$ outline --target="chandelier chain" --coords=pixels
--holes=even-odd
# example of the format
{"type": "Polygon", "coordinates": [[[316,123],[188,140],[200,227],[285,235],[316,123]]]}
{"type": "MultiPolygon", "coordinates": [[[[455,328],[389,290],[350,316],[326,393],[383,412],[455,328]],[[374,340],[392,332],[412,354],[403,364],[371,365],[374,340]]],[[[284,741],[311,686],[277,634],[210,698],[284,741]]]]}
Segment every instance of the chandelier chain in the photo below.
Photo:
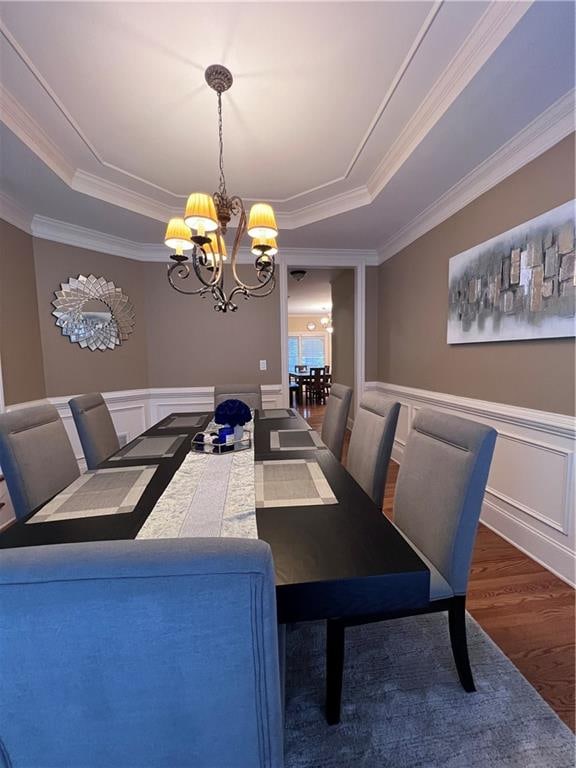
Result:
{"type": "Polygon", "coordinates": [[[222,109],[222,103],[221,92],[217,92],[218,104],[218,120],[219,142],[219,163],[220,175],[219,192],[225,197],[227,197],[225,175],[224,176],[223,153],[223,132],[222,109]]]}

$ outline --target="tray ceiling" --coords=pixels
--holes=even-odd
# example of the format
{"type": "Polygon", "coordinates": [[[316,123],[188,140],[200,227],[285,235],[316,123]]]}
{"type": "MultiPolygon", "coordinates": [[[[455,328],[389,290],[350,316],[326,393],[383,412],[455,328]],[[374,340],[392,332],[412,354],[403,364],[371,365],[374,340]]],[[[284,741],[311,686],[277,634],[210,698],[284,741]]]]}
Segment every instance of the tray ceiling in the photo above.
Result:
{"type": "Polygon", "coordinates": [[[3,133],[3,189],[29,212],[88,227],[105,224],[108,209],[124,209],[109,217],[113,235],[126,224],[126,237],[145,241],[167,217],[180,209],[186,194],[194,189],[214,190],[217,183],[216,95],[203,83],[205,66],[220,61],[232,70],[236,82],[224,98],[225,162],[229,191],[253,199],[273,200],[283,232],[294,245],[377,248],[574,87],[574,6],[570,3],[488,2],[258,3],[1,3],[2,120],[11,131],[3,133]]]}

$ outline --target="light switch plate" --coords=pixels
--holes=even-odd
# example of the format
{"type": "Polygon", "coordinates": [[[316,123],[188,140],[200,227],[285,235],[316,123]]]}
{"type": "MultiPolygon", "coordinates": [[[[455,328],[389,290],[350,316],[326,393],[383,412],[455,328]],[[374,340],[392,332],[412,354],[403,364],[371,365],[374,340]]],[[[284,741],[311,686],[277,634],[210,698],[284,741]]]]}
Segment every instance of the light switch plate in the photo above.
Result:
{"type": "Polygon", "coordinates": [[[266,371],[267,369],[267,361],[265,360],[260,360],[259,364],[260,370],[261,371],[266,371]]]}

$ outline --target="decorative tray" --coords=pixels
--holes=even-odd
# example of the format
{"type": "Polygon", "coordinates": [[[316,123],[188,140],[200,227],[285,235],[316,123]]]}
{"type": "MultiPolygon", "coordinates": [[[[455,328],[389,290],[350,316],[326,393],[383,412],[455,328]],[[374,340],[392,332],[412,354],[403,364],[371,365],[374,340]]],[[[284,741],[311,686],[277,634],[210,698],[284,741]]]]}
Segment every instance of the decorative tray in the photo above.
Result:
{"type": "Polygon", "coordinates": [[[225,454],[237,451],[246,450],[252,448],[252,437],[250,431],[244,431],[241,439],[234,439],[231,434],[226,441],[221,442],[217,432],[201,432],[196,434],[192,440],[192,451],[213,454],[225,454]]]}

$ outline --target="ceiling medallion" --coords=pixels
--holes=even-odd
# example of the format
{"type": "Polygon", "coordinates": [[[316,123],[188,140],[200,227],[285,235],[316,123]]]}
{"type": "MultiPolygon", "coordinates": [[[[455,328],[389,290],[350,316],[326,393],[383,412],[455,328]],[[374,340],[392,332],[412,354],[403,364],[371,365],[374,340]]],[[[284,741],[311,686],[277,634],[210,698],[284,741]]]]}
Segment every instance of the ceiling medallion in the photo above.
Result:
{"type": "Polygon", "coordinates": [[[180,293],[204,296],[211,295],[215,302],[214,309],[221,312],[237,311],[236,297],[262,297],[271,294],[275,287],[275,256],[278,251],[276,240],[278,233],[274,212],[270,205],[265,203],[253,203],[247,222],[243,201],[239,196],[228,196],[223,164],[222,94],[232,86],[233,78],[229,70],[221,65],[210,65],[205,72],[206,83],[217,93],[218,108],[219,160],[220,179],[218,191],[212,195],[195,192],[188,197],[184,218],[172,218],[168,223],[164,243],[175,252],[170,258],[176,263],[168,265],[168,279],[171,286],[180,293]],[[254,284],[247,284],[240,279],[237,268],[240,243],[246,232],[252,239],[251,252],[255,257],[254,265],[256,273],[254,284]],[[225,290],[224,277],[224,263],[229,259],[224,238],[230,221],[238,216],[237,226],[230,257],[230,264],[234,285],[229,293],[225,290]],[[197,289],[188,290],[182,286],[193,272],[201,284],[197,289]]]}

